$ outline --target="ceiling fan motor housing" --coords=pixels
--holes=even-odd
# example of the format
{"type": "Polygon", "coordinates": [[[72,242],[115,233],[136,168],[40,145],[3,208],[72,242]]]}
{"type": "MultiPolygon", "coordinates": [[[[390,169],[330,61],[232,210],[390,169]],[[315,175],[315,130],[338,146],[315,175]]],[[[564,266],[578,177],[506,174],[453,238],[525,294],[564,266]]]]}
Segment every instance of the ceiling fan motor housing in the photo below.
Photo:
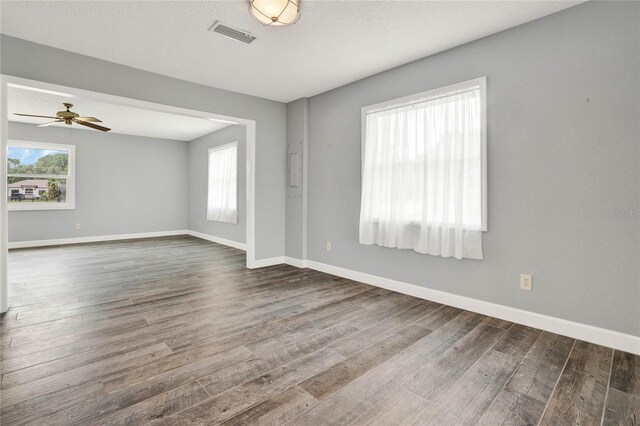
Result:
{"type": "Polygon", "coordinates": [[[80,114],[70,111],[70,108],[74,107],[73,106],[73,104],[68,103],[64,103],[64,106],[67,108],[66,111],[57,111],[56,116],[63,120],[64,120],[65,124],[70,125],[72,125],[72,119],[80,116],[78,115],[80,114]]]}

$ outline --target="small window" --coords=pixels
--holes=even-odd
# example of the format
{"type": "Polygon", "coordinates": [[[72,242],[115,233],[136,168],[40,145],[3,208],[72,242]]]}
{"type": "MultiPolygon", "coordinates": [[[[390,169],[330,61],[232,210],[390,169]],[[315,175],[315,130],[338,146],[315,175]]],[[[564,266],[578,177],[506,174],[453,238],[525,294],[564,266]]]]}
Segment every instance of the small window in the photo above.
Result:
{"type": "Polygon", "coordinates": [[[9,210],[30,210],[71,209],[75,208],[75,175],[74,171],[75,149],[74,145],[65,145],[19,141],[9,141],[7,151],[7,183],[8,205],[9,210]]]}
{"type": "Polygon", "coordinates": [[[224,145],[209,149],[208,188],[207,219],[213,221],[237,224],[238,220],[237,195],[237,151],[238,146],[237,141],[224,145]]]}
{"type": "Polygon", "coordinates": [[[360,243],[409,249],[422,253],[448,257],[482,259],[481,232],[486,229],[486,94],[485,77],[474,80],[363,108],[363,156],[360,243]]]}

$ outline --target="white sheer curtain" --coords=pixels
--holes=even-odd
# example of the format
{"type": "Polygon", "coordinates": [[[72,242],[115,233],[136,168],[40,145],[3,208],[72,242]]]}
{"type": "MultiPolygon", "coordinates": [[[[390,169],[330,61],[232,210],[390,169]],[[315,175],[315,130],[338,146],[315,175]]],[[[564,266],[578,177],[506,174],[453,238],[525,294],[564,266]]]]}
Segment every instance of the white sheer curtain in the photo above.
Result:
{"type": "Polygon", "coordinates": [[[209,149],[208,188],[207,220],[236,224],[238,223],[237,215],[237,141],[232,143],[209,149]]]}
{"type": "Polygon", "coordinates": [[[482,196],[483,192],[481,108],[480,87],[462,92],[443,94],[407,105],[394,106],[366,114],[360,228],[360,243],[414,250],[421,253],[446,257],[482,259],[481,236],[483,224],[482,196]]]}

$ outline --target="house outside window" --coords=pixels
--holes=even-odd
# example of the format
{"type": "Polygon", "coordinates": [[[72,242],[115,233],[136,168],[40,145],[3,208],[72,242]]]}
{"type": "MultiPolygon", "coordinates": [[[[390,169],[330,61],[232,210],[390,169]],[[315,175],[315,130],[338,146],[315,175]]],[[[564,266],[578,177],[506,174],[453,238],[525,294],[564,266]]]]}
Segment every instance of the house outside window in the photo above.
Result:
{"type": "Polygon", "coordinates": [[[75,147],[71,145],[53,144],[40,142],[20,141],[9,141],[7,151],[7,193],[8,209],[16,211],[26,210],[75,209],[75,147]]]}

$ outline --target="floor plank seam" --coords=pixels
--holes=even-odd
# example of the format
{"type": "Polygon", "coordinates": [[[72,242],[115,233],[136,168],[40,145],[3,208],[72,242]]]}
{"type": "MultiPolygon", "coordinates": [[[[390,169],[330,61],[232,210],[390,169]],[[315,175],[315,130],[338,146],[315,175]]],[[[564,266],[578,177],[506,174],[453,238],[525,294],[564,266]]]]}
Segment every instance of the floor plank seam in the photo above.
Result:
{"type": "MultiPolygon", "coordinates": [[[[296,362],[305,357],[309,357],[313,354],[327,348],[326,347],[322,347],[317,350],[293,359],[289,362],[278,366],[261,374],[254,378],[245,381],[216,394],[205,400],[184,409],[179,412],[174,413],[169,417],[174,417],[186,410],[192,409],[209,401],[221,394],[244,385],[262,377],[270,375],[270,374],[286,367],[291,364],[296,362]]],[[[221,422],[227,421],[243,412],[255,407],[256,406],[278,394],[265,396],[261,399],[255,401],[255,402],[241,410],[233,416],[226,419],[221,422]]],[[[300,381],[293,384],[291,387],[297,386],[303,381],[300,381]]],[[[209,392],[206,393],[210,396],[209,392]]],[[[198,384],[200,379],[199,377],[198,384]]]]}
{"type": "Polygon", "coordinates": [[[604,402],[602,410],[602,412],[600,420],[600,425],[602,426],[604,423],[605,414],[609,395],[609,391],[611,386],[611,380],[613,368],[615,354],[615,350],[612,350],[611,356],[611,360],[608,378],[607,383],[607,388],[605,392],[604,402]]]}
{"type": "Polygon", "coordinates": [[[399,385],[402,389],[414,395],[425,402],[425,403],[428,402],[423,396],[410,389],[408,389],[403,383],[399,385]]]}
{"type": "Polygon", "coordinates": [[[281,425],[281,426],[285,426],[302,416],[306,413],[319,406],[326,402],[326,400],[324,401],[319,400],[312,395],[307,392],[306,390],[299,386],[299,383],[294,386],[300,391],[308,395],[316,401],[318,403],[314,405],[303,411],[281,425]]]}
{"type": "Polygon", "coordinates": [[[544,332],[540,330],[540,332],[538,336],[532,344],[528,351],[524,354],[507,379],[502,386],[495,395],[499,395],[506,387],[527,358],[527,357],[534,349],[536,345],[541,339],[544,332]]]}
{"type": "Polygon", "coordinates": [[[570,359],[575,347],[576,341],[578,340],[574,339],[571,349],[568,354],[563,366],[559,373],[555,384],[546,402],[545,407],[538,421],[537,426],[541,425],[541,423],[546,413],[548,407],[553,398],[553,396],[560,381],[563,373],[570,359]]]}
{"type": "MultiPolygon", "coordinates": [[[[504,332],[497,338],[495,342],[491,345],[476,359],[474,363],[469,366],[462,374],[463,377],[467,372],[472,370],[474,366],[480,362],[494,347],[506,333],[508,331],[501,329],[488,325],[487,326],[504,332]]],[[[438,402],[439,398],[437,398],[432,401],[426,401],[428,406],[431,406],[438,402]]],[[[442,357],[446,352],[446,351],[430,362],[434,363],[442,357]]],[[[407,382],[404,382],[399,385],[406,390],[415,393],[403,385],[407,382]]],[[[483,324],[481,320],[477,325],[472,328],[474,329],[483,324]]],[[[405,351],[411,347],[412,345],[400,352],[394,356],[394,357],[405,351]]],[[[490,317],[485,316],[482,321],[490,317]]],[[[429,337],[427,335],[425,338],[429,337]]],[[[417,342],[413,344],[417,344],[417,342]]]]}
{"type": "MultiPolygon", "coordinates": [[[[370,328],[374,326],[384,320],[381,320],[368,327],[362,329],[354,327],[357,331],[351,334],[347,335],[340,339],[332,342],[330,346],[336,345],[343,342],[348,339],[352,338],[353,336],[370,328]]],[[[319,331],[315,332],[307,337],[310,337],[319,333],[325,332],[331,329],[336,328],[341,325],[348,324],[351,320],[345,320],[345,321],[319,331]]],[[[359,353],[368,348],[366,347],[356,353],[359,353]]],[[[354,352],[351,356],[355,355],[354,352]]],[[[401,313],[405,311],[399,312],[401,313]]]]}
{"type": "Polygon", "coordinates": [[[212,397],[212,396],[202,384],[200,381],[201,379],[196,380],[196,381],[205,392],[208,396],[207,400],[211,399],[212,397]]]}

